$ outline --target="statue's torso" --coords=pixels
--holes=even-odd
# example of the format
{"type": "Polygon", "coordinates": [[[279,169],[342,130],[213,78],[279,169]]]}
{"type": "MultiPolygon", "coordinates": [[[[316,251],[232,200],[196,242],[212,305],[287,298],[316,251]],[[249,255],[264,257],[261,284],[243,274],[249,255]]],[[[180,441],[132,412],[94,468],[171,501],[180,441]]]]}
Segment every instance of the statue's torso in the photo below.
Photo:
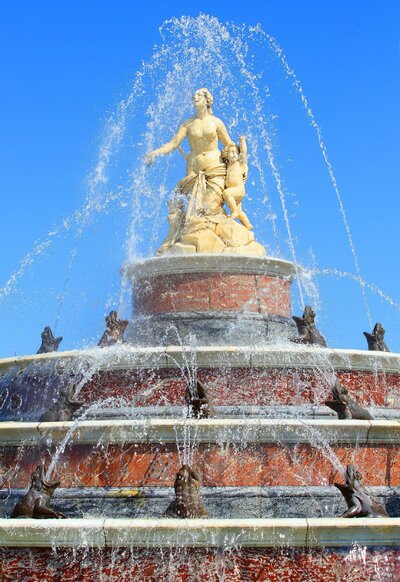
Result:
{"type": "MultiPolygon", "coordinates": [[[[242,164],[238,161],[228,165],[227,169],[226,182],[227,187],[239,186],[243,186],[243,174],[244,172],[242,164]]],[[[244,187],[243,192],[244,194],[244,187]]]]}
{"type": "Polygon", "coordinates": [[[204,119],[194,118],[188,122],[187,129],[187,135],[190,146],[190,153],[188,157],[187,173],[205,171],[222,163],[218,146],[217,124],[213,116],[208,116],[204,119]]]}

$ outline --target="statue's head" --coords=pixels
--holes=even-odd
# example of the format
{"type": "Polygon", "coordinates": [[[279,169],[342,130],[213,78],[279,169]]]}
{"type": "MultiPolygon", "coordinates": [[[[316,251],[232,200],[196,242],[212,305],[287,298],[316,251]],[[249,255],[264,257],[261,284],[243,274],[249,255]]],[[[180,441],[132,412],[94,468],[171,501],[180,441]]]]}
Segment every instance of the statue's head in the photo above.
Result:
{"type": "Polygon", "coordinates": [[[44,490],[52,493],[59,485],[61,481],[51,482],[47,482],[45,479],[45,474],[46,470],[43,464],[41,464],[36,467],[35,471],[31,474],[31,488],[32,488],[38,491],[44,490]]]}
{"type": "Polygon", "coordinates": [[[348,391],[346,387],[341,385],[337,379],[335,383],[332,387],[332,391],[335,397],[336,398],[340,399],[340,397],[346,396],[348,395],[348,391]]]}
{"type": "Polygon", "coordinates": [[[179,490],[181,486],[188,485],[194,486],[198,489],[200,489],[201,482],[198,473],[188,465],[183,465],[179,471],[176,476],[175,483],[175,489],[179,490]]]}
{"type": "Polygon", "coordinates": [[[52,331],[50,327],[48,326],[46,326],[41,334],[41,336],[42,340],[47,341],[54,341],[54,336],[52,331]]]}
{"type": "Polygon", "coordinates": [[[43,475],[44,471],[43,470],[43,466],[40,465],[32,472],[31,477],[31,488],[35,489],[35,490],[39,491],[42,489],[43,475]]]}
{"type": "Polygon", "coordinates": [[[196,90],[193,96],[193,101],[195,108],[200,107],[205,104],[209,113],[212,114],[213,96],[207,88],[201,88],[196,90]]]}
{"type": "Polygon", "coordinates": [[[226,163],[234,163],[239,160],[240,153],[240,149],[238,145],[234,144],[230,144],[226,146],[222,150],[221,154],[222,160],[226,163]]]}

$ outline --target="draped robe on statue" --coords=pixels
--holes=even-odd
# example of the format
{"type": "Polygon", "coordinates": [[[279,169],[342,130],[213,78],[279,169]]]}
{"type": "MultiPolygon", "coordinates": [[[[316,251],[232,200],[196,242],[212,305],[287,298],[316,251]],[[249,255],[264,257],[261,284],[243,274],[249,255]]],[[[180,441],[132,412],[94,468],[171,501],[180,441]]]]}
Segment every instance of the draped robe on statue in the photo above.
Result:
{"type": "Polygon", "coordinates": [[[250,231],[227,215],[224,209],[224,201],[223,194],[226,171],[226,164],[219,164],[212,168],[191,173],[179,182],[176,189],[176,194],[169,203],[169,213],[168,218],[170,225],[169,233],[158,251],[158,254],[215,253],[246,254],[265,256],[265,250],[262,245],[254,241],[254,233],[250,231]],[[184,198],[187,197],[187,205],[184,198]]]}

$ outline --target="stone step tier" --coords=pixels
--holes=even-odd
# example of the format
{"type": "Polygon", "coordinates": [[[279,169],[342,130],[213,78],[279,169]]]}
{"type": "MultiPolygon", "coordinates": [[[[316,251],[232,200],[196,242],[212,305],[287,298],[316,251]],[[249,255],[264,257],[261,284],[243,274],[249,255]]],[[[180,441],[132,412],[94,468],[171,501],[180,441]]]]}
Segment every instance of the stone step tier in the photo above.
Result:
{"type": "Polygon", "coordinates": [[[195,373],[206,387],[211,405],[215,407],[323,406],[325,400],[331,396],[330,384],[336,378],[349,389],[352,396],[363,406],[400,409],[400,357],[396,354],[358,350],[330,349],[283,344],[278,346],[239,347],[235,346],[208,347],[177,346],[145,348],[137,348],[127,345],[13,358],[0,360],[0,421],[21,420],[38,421],[47,410],[51,402],[59,396],[60,390],[70,379],[70,374],[76,374],[81,380],[79,397],[92,407],[88,414],[95,414],[103,408],[184,406],[187,380],[195,373]],[[108,399],[108,404],[95,407],[108,399]]]}
{"type": "Polygon", "coordinates": [[[128,343],[117,346],[0,360],[0,579],[27,580],[32,570],[39,572],[42,582],[58,576],[75,579],[215,580],[215,572],[230,580],[270,580],[271,571],[278,580],[312,580],[345,579],[360,582],[377,575],[376,564],[385,564],[383,573],[399,579],[400,518],[398,493],[400,489],[400,357],[394,354],[300,346],[290,341],[297,334],[291,318],[290,287],[295,270],[291,262],[268,258],[193,255],[189,257],[165,257],[129,264],[122,270],[133,286],[133,312],[126,336],[128,343]],[[70,517],[66,520],[6,520],[17,497],[28,488],[31,472],[40,461],[58,460],[52,476],[62,482],[52,502],[70,517]],[[171,498],[175,474],[186,461],[200,472],[209,519],[169,520],[162,515],[171,498]],[[344,510],[344,501],[332,484],[343,481],[341,472],[348,463],[356,464],[372,494],[386,506],[389,518],[346,519],[333,517],[344,510]],[[335,378],[348,387],[354,399],[374,412],[374,421],[339,421],[324,405],[335,378]],[[39,420],[74,375],[78,382],[79,396],[86,404],[74,421],[46,423],[39,420]],[[206,386],[213,417],[201,420],[186,420],[185,393],[188,380],[197,377],[206,386]]]}
{"type": "Polygon", "coordinates": [[[64,487],[162,487],[171,486],[186,454],[190,454],[192,464],[201,473],[204,487],[235,486],[319,486],[341,481],[340,470],[349,463],[355,464],[363,474],[365,483],[369,485],[395,487],[400,486],[400,423],[396,421],[363,421],[268,419],[208,419],[202,420],[148,419],[117,421],[103,420],[57,423],[21,423],[13,422],[0,424],[0,444],[2,452],[2,481],[0,487],[24,488],[29,482],[31,472],[44,457],[52,458],[61,442],[63,449],[56,468],[64,487]],[[191,434],[189,451],[184,452],[184,445],[191,434]]]}
{"type": "Polygon", "coordinates": [[[17,547],[28,545],[32,547],[143,547],[149,548],[194,547],[223,547],[227,550],[237,547],[300,547],[313,548],[322,546],[335,548],[348,547],[357,539],[360,546],[375,547],[385,547],[398,546],[400,542],[400,518],[378,518],[374,519],[362,518],[350,520],[344,518],[318,519],[222,519],[138,519],[94,518],[92,519],[46,520],[27,519],[19,520],[8,520],[0,519],[0,528],[3,546],[17,547]]]}

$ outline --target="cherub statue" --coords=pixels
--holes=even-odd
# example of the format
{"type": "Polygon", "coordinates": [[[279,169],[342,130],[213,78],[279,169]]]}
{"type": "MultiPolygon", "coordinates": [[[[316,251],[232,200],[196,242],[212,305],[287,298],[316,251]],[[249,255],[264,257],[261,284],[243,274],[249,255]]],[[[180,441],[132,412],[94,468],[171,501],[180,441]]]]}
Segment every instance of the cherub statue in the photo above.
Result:
{"type": "Polygon", "coordinates": [[[225,180],[225,188],[222,193],[224,200],[231,211],[231,219],[238,218],[243,225],[249,230],[253,228],[246,214],[242,209],[242,201],[245,195],[245,184],[248,175],[247,152],[247,147],[245,137],[241,136],[239,146],[235,144],[229,144],[225,146],[221,154],[222,159],[226,164],[227,168],[225,180]]]}
{"type": "Polygon", "coordinates": [[[175,493],[175,499],[171,502],[164,515],[168,517],[195,518],[208,517],[207,511],[204,506],[200,493],[201,482],[198,473],[193,469],[187,465],[183,465],[177,474],[174,485],[175,493]]]}
{"type": "Polygon", "coordinates": [[[60,481],[51,483],[45,481],[45,466],[39,465],[31,475],[31,483],[28,491],[16,504],[10,518],[35,518],[39,519],[48,518],[53,518],[62,519],[67,517],[63,514],[53,510],[49,507],[51,499],[55,490],[59,485],[60,481]]]}

